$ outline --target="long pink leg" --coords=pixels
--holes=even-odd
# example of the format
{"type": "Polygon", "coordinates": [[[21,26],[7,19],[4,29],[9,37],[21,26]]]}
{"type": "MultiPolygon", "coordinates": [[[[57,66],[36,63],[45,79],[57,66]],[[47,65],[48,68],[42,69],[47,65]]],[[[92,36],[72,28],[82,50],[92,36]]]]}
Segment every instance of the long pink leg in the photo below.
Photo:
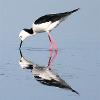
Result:
{"type": "Polygon", "coordinates": [[[50,49],[48,50],[52,51],[53,49],[51,37],[50,37],[48,33],[48,37],[50,42],[50,49]]]}
{"type": "Polygon", "coordinates": [[[59,51],[58,50],[56,43],[54,39],[50,34],[48,31],[48,35],[50,42],[51,40],[51,44],[55,50],[55,51],[59,51]]]}

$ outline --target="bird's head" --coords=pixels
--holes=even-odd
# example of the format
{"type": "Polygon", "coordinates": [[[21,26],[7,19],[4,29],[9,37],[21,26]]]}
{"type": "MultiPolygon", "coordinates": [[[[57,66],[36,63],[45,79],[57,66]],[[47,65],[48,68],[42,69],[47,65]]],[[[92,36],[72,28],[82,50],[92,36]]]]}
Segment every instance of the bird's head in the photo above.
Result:
{"type": "Polygon", "coordinates": [[[24,29],[20,32],[19,37],[21,40],[20,47],[21,49],[22,43],[25,39],[33,34],[33,29],[32,28],[30,29],[24,29]]]}

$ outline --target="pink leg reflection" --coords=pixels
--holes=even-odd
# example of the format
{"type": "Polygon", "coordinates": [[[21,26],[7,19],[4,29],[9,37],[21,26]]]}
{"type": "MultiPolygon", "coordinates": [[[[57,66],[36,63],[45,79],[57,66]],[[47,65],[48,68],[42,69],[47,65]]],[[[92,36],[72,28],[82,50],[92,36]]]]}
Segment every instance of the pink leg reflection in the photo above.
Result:
{"type": "Polygon", "coordinates": [[[58,54],[58,51],[55,52],[51,51],[50,50],[50,55],[48,63],[48,67],[51,71],[52,64],[54,64],[54,60],[55,60],[58,54]]]}

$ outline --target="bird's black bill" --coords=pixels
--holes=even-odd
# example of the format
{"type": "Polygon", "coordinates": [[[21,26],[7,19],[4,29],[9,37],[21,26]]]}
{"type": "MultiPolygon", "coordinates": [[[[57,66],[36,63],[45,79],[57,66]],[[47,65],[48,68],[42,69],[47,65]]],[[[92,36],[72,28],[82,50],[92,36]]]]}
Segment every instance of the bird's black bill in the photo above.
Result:
{"type": "Polygon", "coordinates": [[[19,50],[21,48],[23,41],[21,39],[19,50]]]}
{"type": "Polygon", "coordinates": [[[21,49],[19,49],[21,58],[23,57],[21,49]]]}

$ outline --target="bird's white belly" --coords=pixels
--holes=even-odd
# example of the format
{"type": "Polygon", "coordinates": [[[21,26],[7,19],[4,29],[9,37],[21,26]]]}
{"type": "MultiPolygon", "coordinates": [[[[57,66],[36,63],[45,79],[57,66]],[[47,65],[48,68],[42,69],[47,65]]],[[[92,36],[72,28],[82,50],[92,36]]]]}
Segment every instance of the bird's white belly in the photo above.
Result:
{"type": "Polygon", "coordinates": [[[54,28],[55,28],[59,25],[60,21],[56,21],[56,22],[51,23],[47,30],[50,31],[54,28]]]}
{"type": "Polygon", "coordinates": [[[38,33],[50,31],[54,28],[58,26],[60,22],[60,21],[53,22],[53,23],[50,21],[45,23],[39,24],[34,24],[33,22],[33,31],[38,33]]]}
{"type": "Polygon", "coordinates": [[[33,31],[38,33],[45,32],[46,32],[51,23],[51,21],[48,22],[40,24],[33,24],[33,31]]]}

